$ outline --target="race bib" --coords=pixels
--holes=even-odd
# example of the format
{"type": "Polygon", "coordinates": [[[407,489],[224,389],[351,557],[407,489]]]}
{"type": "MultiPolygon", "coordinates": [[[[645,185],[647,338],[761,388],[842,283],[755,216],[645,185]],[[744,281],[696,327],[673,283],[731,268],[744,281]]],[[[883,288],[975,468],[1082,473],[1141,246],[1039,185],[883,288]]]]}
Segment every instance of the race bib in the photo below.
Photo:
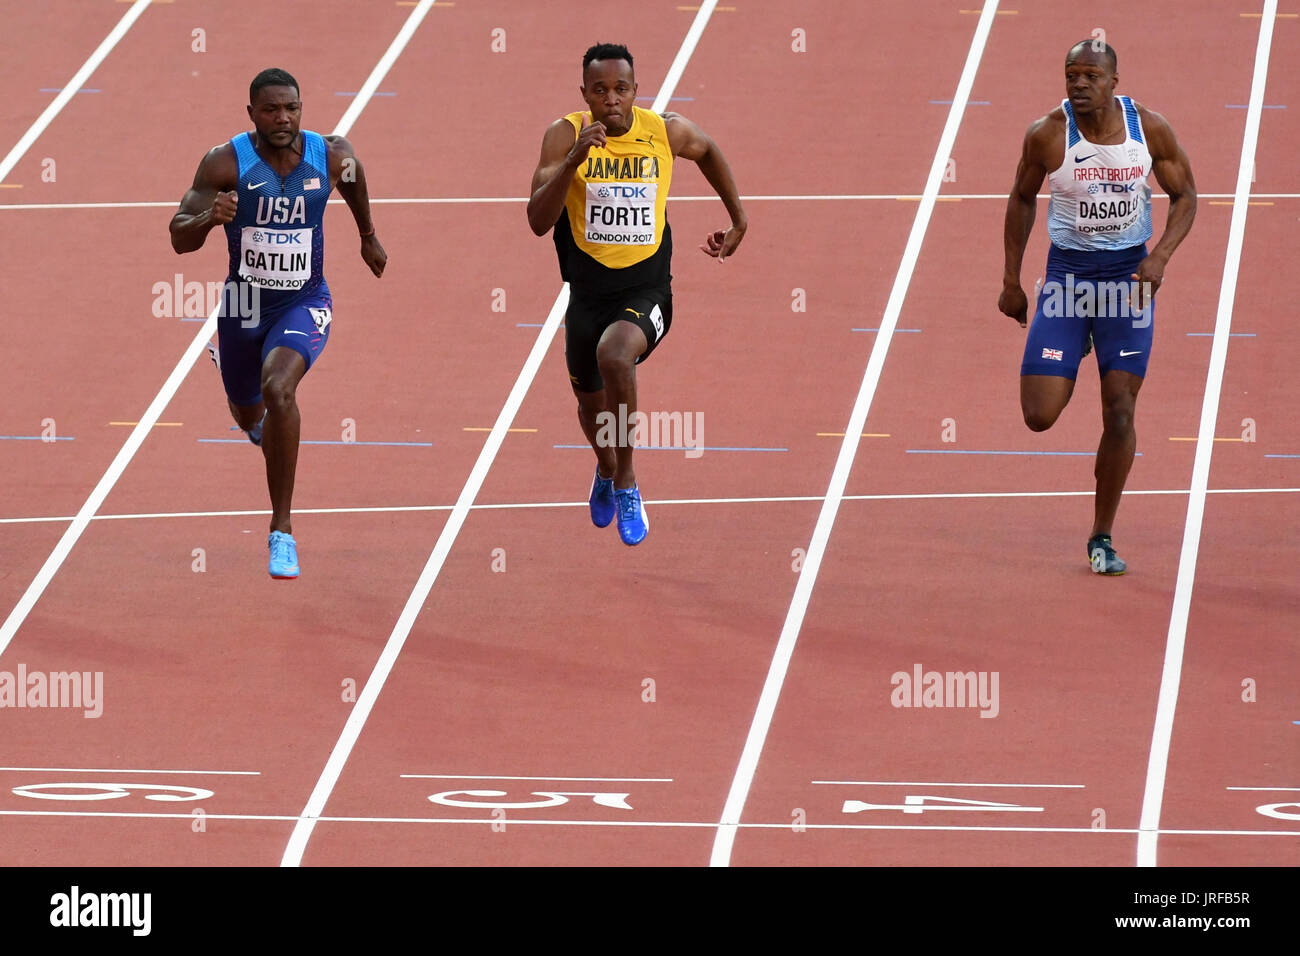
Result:
{"type": "Polygon", "coordinates": [[[1075,225],[1079,233],[1093,235],[1122,233],[1137,223],[1145,205],[1145,196],[1135,184],[1128,184],[1129,193],[1125,194],[1103,193],[1079,200],[1075,225]]]}
{"type": "Polygon", "coordinates": [[[587,182],[586,187],[586,224],[585,237],[588,242],[618,245],[654,245],[656,231],[655,215],[658,183],[611,183],[587,182]]]}
{"type": "Polygon", "coordinates": [[[241,232],[241,242],[239,275],[250,283],[264,289],[279,290],[300,290],[311,277],[312,229],[270,229],[254,226],[245,226],[241,232]]]}

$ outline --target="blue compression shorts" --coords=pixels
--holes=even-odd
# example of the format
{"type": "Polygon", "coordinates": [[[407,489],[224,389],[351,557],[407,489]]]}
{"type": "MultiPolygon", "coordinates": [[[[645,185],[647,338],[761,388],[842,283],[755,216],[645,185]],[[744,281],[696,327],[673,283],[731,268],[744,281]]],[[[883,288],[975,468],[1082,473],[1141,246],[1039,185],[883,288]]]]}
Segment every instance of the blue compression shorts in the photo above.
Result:
{"type": "Polygon", "coordinates": [[[1132,302],[1136,284],[1131,277],[1147,254],[1145,245],[1118,250],[1082,251],[1063,249],[1053,245],[1048,255],[1046,276],[1038,295],[1035,313],[1028,334],[1021,370],[1021,375],[1049,375],[1074,379],[1091,333],[1101,376],[1118,369],[1144,378],[1153,341],[1154,302],[1139,312],[1132,302]]]}
{"type": "MultiPolygon", "coordinates": [[[[317,288],[266,315],[257,314],[257,321],[242,317],[242,309],[226,306],[218,316],[218,340],[221,374],[228,399],[237,406],[255,406],[262,401],[261,386],[262,366],[270,352],[277,347],[287,347],[301,354],[309,370],[328,342],[332,318],[332,301],[328,289],[322,281],[317,288]]],[[[230,288],[238,283],[227,283],[227,302],[237,302],[238,291],[230,288]]]]}

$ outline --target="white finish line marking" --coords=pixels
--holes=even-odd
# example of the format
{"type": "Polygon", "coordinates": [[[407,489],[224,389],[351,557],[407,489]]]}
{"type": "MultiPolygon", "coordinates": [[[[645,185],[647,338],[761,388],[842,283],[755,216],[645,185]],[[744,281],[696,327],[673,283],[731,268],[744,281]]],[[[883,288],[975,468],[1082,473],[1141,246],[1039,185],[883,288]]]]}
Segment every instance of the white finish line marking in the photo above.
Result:
{"type": "Polygon", "coordinates": [[[673,782],[672,778],[588,777],[551,777],[521,776],[450,774],[400,774],[402,779],[437,779],[460,780],[504,780],[554,782],[673,782]]]}
{"type": "Polygon", "coordinates": [[[991,788],[1055,788],[1066,789],[1073,788],[1084,789],[1086,785],[1063,784],[976,783],[966,782],[960,783],[869,781],[827,781],[813,780],[811,784],[822,785],[869,786],[947,787],[991,788]]]}
{"type": "MultiPolygon", "coordinates": [[[[1080,491],[1058,491],[918,493],[844,495],[841,501],[886,501],[1077,497],[1094,497],[1095,490],[1080,491]]],[[[178,512],[97,514],[92,517],[93,521],[270,516],[270,510],[216,510],[178,512]]],[[[681,499],[646,499],[646,504],[660,506],[724,504],[796,503],[825,501],[824,495],[775,496],[681,499]]],[[[376,506],[321,508],[294,508],[294,514],[305,515],[402,513],[451,511],[455,505],[416,505],[412,506],[376,506]]],[[[482,503],[470,505],[470,510],[488,510],[586,508],[590,504],[585,501],[557,502],[482,503]]],[[[1207,494],[1287,494],[1300,492],[1300,487],[1242,488],[1207,489],[1207,494]]],[[[72,516],[35,516],[27,517],[0,518],[0,524],[63,522],[75,520],[72,516]]],[[[1187,489],[1154,489],[1150,490],[1125,490],[1125,496],[1189,495],[1187,489]]]]}

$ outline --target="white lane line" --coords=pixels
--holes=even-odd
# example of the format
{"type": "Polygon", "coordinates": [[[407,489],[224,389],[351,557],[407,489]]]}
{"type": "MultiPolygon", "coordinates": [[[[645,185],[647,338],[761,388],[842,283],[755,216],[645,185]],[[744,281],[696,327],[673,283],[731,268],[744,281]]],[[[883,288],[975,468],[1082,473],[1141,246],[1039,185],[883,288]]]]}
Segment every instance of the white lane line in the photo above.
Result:
{"type": "Polygon", "coordinates": [[[1300,787],[1226,787],[1225,789],[1229,791],[1248,791],[1271,792],[1300,792],[1300,787]]]}
{"type": "Polygon", "coordinates": [[[502,775],[450,774],[401,774],[400,778],[411,779],[483,780],[503,780],[557,782],[673,782],[673,778],[581,777],[508,776],[502,775]]]}
{"type": "Polygon", "coordinates": [[[903,786],[928,787],[1013,788],[1015,789],[1028,788],[1085,789],[1085,785],[1043,784],[950,782],[904,782],[882,781],[831,781],[813,780],[811,784],[829,785],[903,786]]]}
{"type": "Polygon", "coordinates": [[[1219,404],[1248,209],[1247,197],[1253,172],[1277,4],[1277,0],[1264,0],[1248,109],[1209,366],[1196,445],[1190,493],[1149,756],[1137,843],[1137,866],[1157,866],[1157,843],[1171,738],[1180,684],[1185,642],[1200,541],[1219,404]]]}
{"type": "MultiPolygon", "coordinates": [[[[922,196],[906,194],[789,194],[785,195],[744,195],[740,197],[743,202],[780,201],[787,202],[860,201],[919,201],[922,196]]],[[[127,201],[123,202],[88,202],[0,204],[0,211],[26,210],[164,208],[175,208],[176,201],[127,201]]],[[[382,198],[370,197],[371,205],[438,205],[526,203],[529,197],[398,197],[382,198]]],[[[942,194],[939,200],[993,200],[1006,201],[1006,193],[991,194],[942,194]]],[[[715,195],[685,196],[669,196],[668,202],[721,202],[715,195]]],[[[1249,199],[1300,199],[1300,193],[1251,193],[1249,199]]],[[[1235,193],[1198,193],[1198,199],[1235,199],[1235,193]]],[[[1152,199],[1168,199],[1166,194],[1153,193],[1152,199]]],[[[328,200],[331,205],[341,205],[345,202],[340,199],[328,200]]],[[[1048,194],[1042,194],[1037,197],[1043,200],[1050,198],[1048,194]]]]}
{"type": "MultiPolygon", "coordinates": [[[[375,666],[349,714],[348,719],[292,833],[282,857],[281,866],[300,866],[305,847],[351,752],[442,567],[558,329],[569,302],[569,285],[564,283],[453,508],[375,666]]],[[[662,113],[718,1],[704,0],[678,51],[651,109],[662,113]]]]}
{"type": "MultiPolygon", "coordinates": [[[[205,353],[207,344],[215,333],[218,306],[203,324],[99,481],[17,604],[0,627],[0,656],[4,651],[88,525],[91,519],[116,483],[176,393],[198,357],[205,353]]],[[[420,0],[384,56],[372,72],[359,94],[334,130],[334,135],[345,135],[370,96],[435,0],[420,0]]]]}
{"type": "Polygon", "coordinates": [[[735,836],[809,601],[867,417],[935,203],[998,4],[996,0],[986,0],[931,167],[903,256],[874,342],[867,368],[851,413],[826,496],[816,524],[750,729],[724,806],[711,855],[711,866],[728,866],[735,836]]]}
{"type": "MultiPolygon", "coordinates": [[[[843,495],[842,501],[977,500],[990,499],[1074,497],[1094,497],[1095,490],[1078,491],[1020,492],[985,492],[843,495]]],[[[674,499],[646,499],[646,504],[657,506],[823,502],[825,495],[674,499]]],[[[147,513],[94,514],[93,521],[270,516],[270,510],[200,511],[147,513]]],[[[454,510],[455,505],[420,505],[416,506],[367,506],[324,508],[294,508],[294,515],[310,515],[434,512],[454,510]]],[[[589,507],[586,501],[557,502],[478,503],[471,505],[471,510],[520,510],[589,507]]],[[[1207,489],[1207,494],[1253,494],[1300,493],[1300,488],[1249,488],[1207,489]]],[[[0,518],[0,524],[60,523],[74,520],[74,516],[32,516],[34,517],[0,518]]],[[[1190,494],[1188,489],[1125,490],[1125,496],[1175,496],[1190,494]]]]}
{"type": "Polygon", "coordinates": [[[0,772],[76,773],[98,773],[121,774],[126,773],[149,774],[213,775],[260,775],[260,772],[244,771],[186,770],[154,769],[91,768],[0,767],[0,772]]]}
{"type": "MultiPolygon", "coordinates": [[[[1011,832],[1058,834],[1133,835],[1140,831],[1133,828],[911,824],[832,824],[804,823],[802,827],[809,830],[1011,832]]],[[[716,821],[569,820],[559,819],[529,819],[513,817],[508,822],[508,826],[666,828],[715,829],[716,821]]],[[[193,812],[69,811],[45,810],[0,810],[0,816],[26,817],[135,818],[172,820],[193,818],[193,812]]],[[[501,822],[496,817],[472,818],[327,816],[312,819],[317,823],[374,824],[490,825],[501,822]]],[[[1160,832],[1170,835],[1230,836],[1300,836],[1299,830],[1167,829],[1160,832]]],[[[248,822],[292,822],[304,819],[290,815],[214,813],[206,812],[204,818],[248,822]]],[[[740,829],[791,831],[791,821],[768,823],[738,823],[740,829]]]]}
{"type": "Polygon", "coordinates": [[[76,94],[149,5],[150,0],[136,0],[110,32],[19,140],[0,163],[0,181],[4,180],[29,149],[63,108],[76,94]]]}

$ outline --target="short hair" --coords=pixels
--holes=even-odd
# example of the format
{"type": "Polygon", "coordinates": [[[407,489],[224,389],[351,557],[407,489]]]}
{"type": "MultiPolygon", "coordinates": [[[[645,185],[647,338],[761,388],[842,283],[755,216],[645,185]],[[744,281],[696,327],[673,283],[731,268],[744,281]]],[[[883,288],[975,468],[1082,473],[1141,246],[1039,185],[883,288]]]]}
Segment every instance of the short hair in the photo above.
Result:
{"type": "Polygon", "coordinates": [[[1098,50],[1098,41],[1094,39],[1081,40],[1069,49],[1066,60],[1067,65],[1076,55],[1076,51],[1086,48],[1094,52],[1103,52],[1108,62],[1109,71],[1117,74],[1117,55],[1114,49],[1107,43],[1099,43],[1102,49],[1098,50]]]}
{"type": "Polygon", "coordinates": [[[632,68],[634,65],[632,56],[625,45],[620,44],[600,43],[590,47],[584,54],[582,65],[584,74],[590,63],[597,60],[618,59],[624,59],[632,68]]]}
{"type": "Polygon", "coordinates": [[[291,87],[297,92],[300,88],[296,79],[284,70],[276,68],[269,68],[261,71],[252,81],[249,90],[249,102],[252,103],[258,91],[269,86],[286,86],[291,87]]]}

